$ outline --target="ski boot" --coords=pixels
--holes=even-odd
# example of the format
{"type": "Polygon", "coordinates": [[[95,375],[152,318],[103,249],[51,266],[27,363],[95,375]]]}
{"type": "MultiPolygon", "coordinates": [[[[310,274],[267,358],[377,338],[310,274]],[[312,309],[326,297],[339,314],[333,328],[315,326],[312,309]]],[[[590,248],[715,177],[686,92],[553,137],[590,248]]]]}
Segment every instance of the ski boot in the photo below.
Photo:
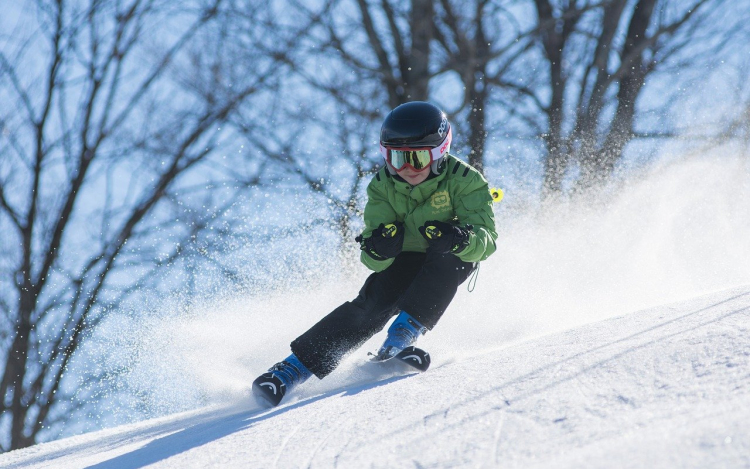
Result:
{"type": "Polygon", "coordinates": [[[417,339],[427,332],[427,328],[422,325],[405,311],[401,311],[389,328],[387,332],[387,338],[379,350],[374,359],[376,361],[383,361],[388,360],[398,355],[401,351],[415,343],[417,339]]]}
{"type": "Polygon", "coordinates": [[[286,393],[311,377],[312,373],[304,366],[293,353],[289,357],[271,367],[268,372],[261,375],[252,384],[253,393],[263,401],[274,407],[278,405],[286,393]]]}

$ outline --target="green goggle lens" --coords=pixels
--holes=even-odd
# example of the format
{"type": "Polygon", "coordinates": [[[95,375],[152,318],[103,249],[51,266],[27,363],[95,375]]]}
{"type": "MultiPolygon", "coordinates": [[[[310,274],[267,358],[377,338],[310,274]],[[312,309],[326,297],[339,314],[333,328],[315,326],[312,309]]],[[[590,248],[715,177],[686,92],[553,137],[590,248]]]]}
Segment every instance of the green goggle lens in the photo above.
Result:
{"type": "Polygon", "coordinates": [[[418,171],[424,169],[430,165],[432,161],[430,150],[389,150],[390,156],[390,162],[393,167],[399,170],[408,165],[418,171]]]}

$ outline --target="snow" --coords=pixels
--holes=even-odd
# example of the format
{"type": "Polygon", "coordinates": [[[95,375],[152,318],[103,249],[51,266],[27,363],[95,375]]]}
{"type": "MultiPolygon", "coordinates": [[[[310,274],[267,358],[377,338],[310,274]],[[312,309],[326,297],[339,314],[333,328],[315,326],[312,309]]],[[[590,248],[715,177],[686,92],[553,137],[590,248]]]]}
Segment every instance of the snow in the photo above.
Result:
{"type": "MultiPolygon", "coordinates": [[[[681,159],[659,166],[622,184],[605,205],[575,201],[545,210],[543,218],[532,209],[508,210],[515,203],[511,192],[498,210],[500,236],[497,253],[481,265],[476,290],[469,294],[463,286],[438,326],[418,342],[432,354],[432,367],[425,374],[391,375],[367,364],[366,351],[376,349],[384,334],[376,335],[324,380],[310,379],[275,409],[261,409],[248,394],[252,379],[289,353],[289,343],[326,313],[356,295],[367,273],[363,267],[356,275],[296,275],[303,280],[294,291],[266,292],[261,296],[232,295],[209,304],[175,304],[173,311],[110,331],[124,340],[111,345],[130,368],[123,384],[157,418],[63,439],[0,455],[1,468],[102,468],[309,467],[644,468],[750,468],[750,205],[750,159],[722,155],[681,159]]],[[[109,422],[134,421],[122,404],[102,416],[109,422]]]]}
{"type": "Polygon", "coordinates": [[[346,385],[332,388],[319,381],[275,409],[262,409],[249,398],[226,404],[60,440],[0,455],[0,466],[7,468],[129,468],[146,466],[160,468],[253,467],[373,467],[634,468],[651,467],[750,468],[750,285],[603,320],[476,354],[445,360],[435,356],[432,368],[424,374],[388,375],[373,371],[360,355],[346,362],[346,385]]]}

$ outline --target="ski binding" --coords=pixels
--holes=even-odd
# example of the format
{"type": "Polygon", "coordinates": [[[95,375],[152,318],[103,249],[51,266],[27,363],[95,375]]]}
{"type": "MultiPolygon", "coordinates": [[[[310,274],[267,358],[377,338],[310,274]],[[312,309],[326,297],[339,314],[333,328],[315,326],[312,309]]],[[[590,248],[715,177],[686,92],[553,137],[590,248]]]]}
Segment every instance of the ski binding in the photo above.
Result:
{"type": "Polygon", "coordinates": [[[431,361],[429,353],[417,347],[412,346],[408,346],[396,355],[392,357],[384,359],[378,359],[377,355],[369,353],[372,362],[379,363],[387,363],[395,360],[419,371],[424,372],[429,368],[431,361]]]}

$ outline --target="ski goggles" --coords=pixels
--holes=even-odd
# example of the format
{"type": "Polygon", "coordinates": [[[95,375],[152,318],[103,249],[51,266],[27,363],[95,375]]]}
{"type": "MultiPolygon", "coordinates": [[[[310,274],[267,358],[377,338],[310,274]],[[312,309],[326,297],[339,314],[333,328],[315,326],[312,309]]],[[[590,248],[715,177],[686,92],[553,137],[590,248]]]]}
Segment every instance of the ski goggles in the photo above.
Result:
{"type": "Polygon", "coordinates": [[[409,167],[415,171],[420,172],[428,168],[433,163],[432,149],[428,148],[415,149],[411,148],[386,148],[387,154],[386,161],[397,171],[401,171],[409,167]]]}
{"type": "Polygon", "coordinates": [[[380,146],[384,158],[390,166],[398,172],[402,171],[408,167],[417,172],[423,171],[430,167],[433,162],[439,160],[449,151],[452,138],[450,130],[447,136],[440,146],[434,148],[426,147],[421,148],[401,147],[380,146]]]}

